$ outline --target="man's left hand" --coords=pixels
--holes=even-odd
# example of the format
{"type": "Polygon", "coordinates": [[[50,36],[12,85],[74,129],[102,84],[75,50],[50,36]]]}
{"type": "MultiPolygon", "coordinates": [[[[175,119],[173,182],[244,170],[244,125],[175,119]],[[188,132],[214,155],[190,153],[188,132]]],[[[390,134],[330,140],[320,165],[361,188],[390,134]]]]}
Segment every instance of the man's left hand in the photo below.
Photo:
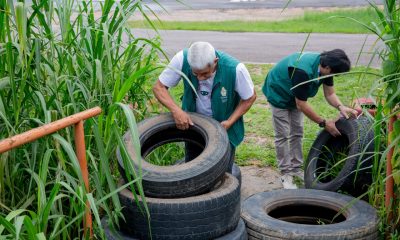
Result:
{"type": "Polygon", "coordinates": [[[227,120],[223,121],[222,120],[221,124],[227,131],[231,126],[232,124],[227,120]]]}
{"type": "Polygon", "coordinates": [[[356,118],[358,114],[359,113],[355,110],[351,108],[341,105],[339,108],[341,114],[347,119],[349,119],[349,117],[353,117],[356,118]]]}

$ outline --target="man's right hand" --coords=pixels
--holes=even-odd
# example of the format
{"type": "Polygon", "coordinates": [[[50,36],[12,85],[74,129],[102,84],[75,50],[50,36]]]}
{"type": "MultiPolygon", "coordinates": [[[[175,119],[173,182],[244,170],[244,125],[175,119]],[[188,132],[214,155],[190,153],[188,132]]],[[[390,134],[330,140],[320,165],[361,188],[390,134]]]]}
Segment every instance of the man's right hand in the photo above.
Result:
{"type": "Polygon", "coordinates": [[[327,120],[325,126],[325,130],[329,132],[332,136],[337,137],[337,136],[341,136],[341,134],[339,130],[337,129],[335,124],[336,120],[327,120]]]}
{"type": "Polygon", "coordinates": [[[184,111],[180,109],[172,113],[173,117],[175,121],[177,128],[181,130],[185,130],[189,129],[189,127],[194,125],[194,124],[191,119],[189,115],[184,111]]]}

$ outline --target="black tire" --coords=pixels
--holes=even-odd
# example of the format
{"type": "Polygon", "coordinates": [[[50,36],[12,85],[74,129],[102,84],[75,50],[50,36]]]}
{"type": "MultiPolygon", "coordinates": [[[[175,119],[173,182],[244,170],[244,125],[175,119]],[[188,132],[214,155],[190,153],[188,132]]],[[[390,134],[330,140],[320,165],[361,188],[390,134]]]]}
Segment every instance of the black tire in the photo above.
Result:
{"type": "Polygon", "coordinates": [[[238,179],[239,183],[240,187],[241,185],[242,179],[241,175],[241,171],[239,167],[240,166],[238,166],[234,163],[233,165],[231,174],[238,179]]]}
{"type": "Polygon", "coordinates": [[[321,240],[352,239],[376,240],[378,232],[378,218],[376,210],[364,201],[338,193],[318,190],[302,189],[294,190],[278,190],[256,194],[245,200],[242,206],[242,217],[246,223],[249,239],[294,239],[321,240]]]}
{"type": "MultiPolygon", "coordinates": [[[[183,239],[201,240],[217,238],[233,231],[236,227],[240,218],[240,189],[237,179],[227,173],[217,185],[213,191],[202,195],[184,198],[164,199],[146,197],[146,203],[149,210],[152,239],[174,240],[183,239]]],[[[121,223],[121,229],[130,235],[139,237],[141,239],[150,239],[149,228],[147,217],[140,210],[134,199],[133,193],[125,189],[118,194],[122,205],[124,206],[123,213],[127,223],[121,223]]],[[[139,197],[139,205],[143,208],[143,203],[139,197]]],[[[124,182],[120,181],[120,185],[124,182]]]]}
{"type": "Polygon", "coordinates": [[[358,196],[365,192],[372,181],[372,170],[374,146],[373,122],[366,117],[362,117],[357,120],[353,119],[349,120],[341,119],[336,122],[336,126],[342,135],[339,137],[334,137],[324,130],[319,133],[310,150],[305,169],[305,176],[304,180],[306,188],[316,189],[330,191],[344,191],[354,196],[358,196]],[[337,164],[336,170],[332,170],[331,166],[335,164],[334,156],[342,152],[342,149],[347,149],[346,160],[338,161],[342,163],[337,164]]]}
{"type": "MultiPolygon", "coordinates": [[[[188,130],[183,131],[177,129],[174,119],[170,113],[166,113],[144,120],[138,124],[139,135],[141,146],[142,156],[146,156],[154,149],[166,143],[183,141],[192,143],[204,149],[201,154],[191,161],[183,164],[168,166],[157,166],[147,162],[142,158],[136,160],[130,132],[127,132],[124,137],[128,152],[132,156],[134,168],[138,170],[141,166],[143,173],[142,184],[146,196],[161,198],[176,198],[193,196],[207,192],[221,179],[228,168],[230,152],[230,145],[226,130],[222,127],[220,123],[213,119],[196,113],[189,113],[194,125],[188,130]]],[[[120,171],[123,177],[127,182],[123,161],[120,154],[120,150],[117,148],[117,154],[120,171]]]]}
{"type": "Polygon", "coordinates": [[[116,230],[111,230],[108,222],[110,220],[106,217],[105,217],[101,219],[102,226],[104,230],[105,234],[106,240],[139,240],[139,239],[129,236],[120,231],[116,230]]]}
{"type": "Polygon", "coordinates": [[[244,223],[243,219],[240,219],[238,224],[234,231],[225,235],[221,237],[216,238],[215,240],[246,240],[248,239],[248,235],[246,229],[245,223],[244,223]]]}
{"type": "MultiPolygon", "coordinates": [[[[230,171],[229,172],[229,168],[227,172],[231,174],[238,179],[239,183],[240,186],[241,184],[241,171],[239,167],[234,163],[233,163],[230,171]]],[[[178,165],[186,163],[186,162],[185,158],[182,158],[174,163],[174,165],[178,165]]],[[[231,161],[234,161],[233,157],[231,155],[231,161]]],[[[233,154],[234,156],[234,153],[233,154]]]]}
{"type": "MultiPolygon", "coordinates": [[[[246,229],[245,223],[244,223],[243,219],[240,219],[239,222],[236,227],[233,231],[221,237],[219,237],[213,240],[246,240],[248,239],[248,235],[246,229]]],[[[129,236],[118,230],[114,231],[110,229],[108,222],[108,218],[104,217],[101,221],[103,229],[104,229],[106,240],[137,240],[139,239],[135,238],[129,236]]]]}

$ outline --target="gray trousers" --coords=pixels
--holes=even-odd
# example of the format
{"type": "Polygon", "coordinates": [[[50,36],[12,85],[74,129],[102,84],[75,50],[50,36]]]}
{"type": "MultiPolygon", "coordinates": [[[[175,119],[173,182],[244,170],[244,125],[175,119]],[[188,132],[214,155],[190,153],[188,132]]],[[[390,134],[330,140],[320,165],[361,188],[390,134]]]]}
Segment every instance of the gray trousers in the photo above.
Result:
{"type": "Polygon", "coordinates": [[[300,170],[303,162],[302,144],[304,123],[303,122],[303,113],[297,109],[281,109],[274,107],[270,105],[272,112],[272,117],[275,136],[275,144],[278,166],[282,174],[286,174],[296,172],[300,170]]]}

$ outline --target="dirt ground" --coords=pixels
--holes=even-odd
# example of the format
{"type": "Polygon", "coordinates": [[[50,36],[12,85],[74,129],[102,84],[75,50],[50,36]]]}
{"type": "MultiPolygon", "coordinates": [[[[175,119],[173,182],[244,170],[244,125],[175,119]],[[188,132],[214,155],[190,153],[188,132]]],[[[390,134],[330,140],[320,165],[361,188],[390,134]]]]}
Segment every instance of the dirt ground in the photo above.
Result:
{"type": "Polygon", "coordinates": [[[271,167],[247,166],[243,166],[245,167],[240,167],[242,176],[241,195],[241,202],[242,202],[249,197],[259,192],[269,191],[283,188],[280,179],[280,174],[278,171],[271,167]]]}
{"type": "MultiPolygon", "coordinates": [[[[321,12],[334,11],[340,8],[326,8],[288,8],[283,11],[280,9],[228,9],[230,10],[222,9],[214,9],[192,10],[178,10],[170,12],[156,12],[158,18],[163,21],[219,21],[234,20],[255,21],[259,20],[270,21],[277,21],[284,20],[301,16],[307,11],[321,12]]],[[[142,15],[138,14],[130,18],[133,20],[141,20],[143,19],[142,15]]],[[[157,18],[153,14],[148,14],[149,18],[153,20],[157,18]]],[[[347,9],[345,8],[341,8],[339,9],[347,9]]]]}

